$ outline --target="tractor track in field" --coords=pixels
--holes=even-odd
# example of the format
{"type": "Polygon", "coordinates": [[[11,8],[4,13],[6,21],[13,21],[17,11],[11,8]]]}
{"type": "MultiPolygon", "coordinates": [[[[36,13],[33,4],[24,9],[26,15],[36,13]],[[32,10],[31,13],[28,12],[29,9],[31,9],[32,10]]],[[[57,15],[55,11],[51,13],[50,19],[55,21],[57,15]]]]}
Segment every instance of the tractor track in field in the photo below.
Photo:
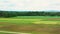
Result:
{"type": "Polygon", "coordinates": [[[5,33],[17,34],[32,34],[30,33],[25,33],[17,32],[5,31],[0,31],[0,32],[5,33]]]}

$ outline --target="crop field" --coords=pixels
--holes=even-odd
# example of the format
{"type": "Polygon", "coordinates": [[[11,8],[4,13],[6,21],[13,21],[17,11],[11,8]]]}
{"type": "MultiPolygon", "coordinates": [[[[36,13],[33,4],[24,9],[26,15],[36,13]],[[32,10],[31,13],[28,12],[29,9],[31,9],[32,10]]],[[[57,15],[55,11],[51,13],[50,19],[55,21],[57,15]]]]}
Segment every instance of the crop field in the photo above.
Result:
{"type": "MultiPolygon", "coordinates": [[[[50,17],[52,16],[17,16],[19,17],[6,18],[0,18],[0,31],[6,31],[19,32],[27,33],[34,34],[60,34],[60,15],[59,17],[55,16],[50,17]]],[[[7,34],[7,33],[1,33],[3,34],[7,34]]],[[[9,33],[8,34],[12,34],[13,33],[9,33]]]]}

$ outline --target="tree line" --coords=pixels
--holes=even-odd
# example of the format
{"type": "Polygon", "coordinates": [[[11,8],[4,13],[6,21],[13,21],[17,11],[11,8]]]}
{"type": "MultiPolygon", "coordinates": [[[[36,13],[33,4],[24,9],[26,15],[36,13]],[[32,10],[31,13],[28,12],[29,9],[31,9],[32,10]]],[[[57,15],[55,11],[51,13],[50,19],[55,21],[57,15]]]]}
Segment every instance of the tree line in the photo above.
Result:
{"type": "Polygon", "coordinates": [[[34,11],[36,12],[32,11],[24,12],[26,11],[22,12],[18,11],[20,12],[17,11],[0,11],[0,17],[6,17],[6,18],[10,17],[21,16],[60,16],[60,12],[51,12],[39,11],[34,11]]]}

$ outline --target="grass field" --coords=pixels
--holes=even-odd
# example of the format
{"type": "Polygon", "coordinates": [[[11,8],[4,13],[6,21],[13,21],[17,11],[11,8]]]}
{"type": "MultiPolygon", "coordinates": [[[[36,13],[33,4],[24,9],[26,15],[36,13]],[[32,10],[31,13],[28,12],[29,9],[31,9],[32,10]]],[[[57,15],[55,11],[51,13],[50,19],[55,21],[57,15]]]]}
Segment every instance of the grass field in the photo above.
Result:
{"type": "Polygon", "coordinates": [[[22,32],[26,32],[34,34],[60,34],[60,17],[54,16],[50,17],[52,16],[17,16],[19,17],[6,18],[0,18],[0,30],[3,31],[9,31],[22,32]]]}

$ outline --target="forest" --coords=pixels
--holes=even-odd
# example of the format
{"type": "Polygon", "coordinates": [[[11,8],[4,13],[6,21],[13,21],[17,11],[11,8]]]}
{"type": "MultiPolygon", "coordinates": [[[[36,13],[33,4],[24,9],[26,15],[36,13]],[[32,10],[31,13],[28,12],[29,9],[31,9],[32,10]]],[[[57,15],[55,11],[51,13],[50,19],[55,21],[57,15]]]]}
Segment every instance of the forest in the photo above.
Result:
{"type": "Polygon", "coordinates": [[[60,12],[55,11],[57,12],[49,11],[51,12],[46,11],[48,12],[44,11],[27,11],[29,12],[23,11],[25,12],[19,11],[0,11],[0,17],[5,17],[6,18],[18,16],[60,16],[60,12]]]}

